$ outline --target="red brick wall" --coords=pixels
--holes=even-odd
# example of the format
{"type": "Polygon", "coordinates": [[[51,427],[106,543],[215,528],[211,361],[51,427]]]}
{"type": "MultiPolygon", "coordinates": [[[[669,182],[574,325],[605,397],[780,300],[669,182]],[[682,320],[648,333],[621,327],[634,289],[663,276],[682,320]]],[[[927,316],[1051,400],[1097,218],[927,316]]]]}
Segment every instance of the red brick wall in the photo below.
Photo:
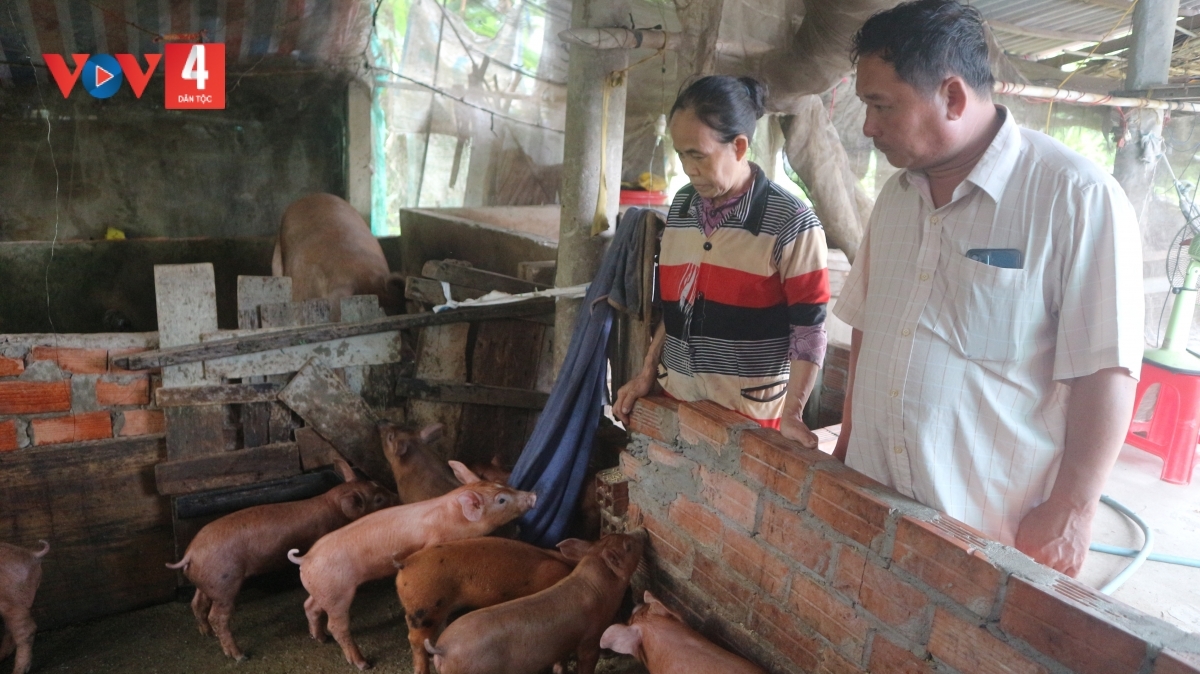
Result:
{"type": "Polygon", "coordinates": [[[103,439],[119,436],[144,435],[163,432],[163,413],[153,405],[153,391],[159,384],[158,373],[130,372],[112,367],[112,359],[116,356],[157,347],[157,333],[143,334],[44,335],[0,335],[0,451],[15,451],[28,447],[103,439]]]}
{"type": "Polygon", "coordinates": [[[621,457],[620,475],[609,476],[608,495],[628,493],[628,504],[621,503],[626,527],[644,525],[649,534],[648,571],[640,572],[634,585],[652,590],[706,635],[775,672],[873,672],[878,674],[965,673],[1200,674],[1200,635],[1186,633],[1041,566],[1016,552],[847,468],[820,451],[804,449],[707,402],[691,404],[652,397],[639,402],[632,425],[633,440],[621,457]]]}

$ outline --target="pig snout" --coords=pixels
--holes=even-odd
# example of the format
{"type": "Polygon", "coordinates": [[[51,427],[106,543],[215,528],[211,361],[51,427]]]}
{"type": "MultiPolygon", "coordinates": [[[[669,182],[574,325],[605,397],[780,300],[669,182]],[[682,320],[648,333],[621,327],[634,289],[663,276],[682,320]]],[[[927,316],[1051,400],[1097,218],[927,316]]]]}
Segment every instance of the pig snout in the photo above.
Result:
{"type": "Polygon", "coordinates": [[[524,512],[534,509],[536,506],[537,497],[536,493],[530,492],[519,494],[518,499],[520,506],[524,512]]]}

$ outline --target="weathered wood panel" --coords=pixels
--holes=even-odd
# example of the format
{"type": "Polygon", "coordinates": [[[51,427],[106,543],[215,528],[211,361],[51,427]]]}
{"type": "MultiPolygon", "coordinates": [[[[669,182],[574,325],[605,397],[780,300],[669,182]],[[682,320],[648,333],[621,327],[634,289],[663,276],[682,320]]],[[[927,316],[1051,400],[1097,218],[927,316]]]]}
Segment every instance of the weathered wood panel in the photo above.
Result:
{"type": "Polygon", "coordinates": [[[397,382],[396,389],[397,395],[414,399],[451,403],[465,403],[523,409],[539,410],[544,408],[549,396],[543,392],[513,388],[417,379],[402,379],[397,382]]]}
{"type": "MultiPolygon", "coordinates": [[[[470,378],[472,384],[531,390],[536,386],[543,333],[548,328],[528,321],[504,320],[479,324],[474,346],[470,378]]],[[[469,404],[463,406],[457,458],[465,462],[487,462],[498,455],[505,465],[514,465],[531,431],[537,411],[469,404]]]]}
{"type": "MultiPolygon", "coordinates": [[[[466,383],[468,378],[467,355],[471,327],[468,323],[451,325],[427,327],[421,330],[418,340],[415,376],[421,379],[466,383]]],[[[444,435],[439,447],[449,448],[449,454],[441,458],[456,458],[454,452],[458,445],[459,428],[462,412],[462,404],[414,400],[409,400],[407,405],[408,419],[414,424],[421,427],[436,423],[444,424],[444,435]]]]}
{"type": "Polygon", "coordinates": [[[181,496],[175,499],[175,513],[179,519],[219,516],[253,506],[307,499],[323,493],[343,482],[342,478],[333,470],[324,470],[247,486],[216,490],[181,496]]]}
{"type": "MultiPolygon", "coordinates": [[[[411,276],[406,278],[405,295],[406,299],[431,305],[439,305],[446,302],[445,291],[439,281],[411,276]]],[[[456,301],[478,298],[486,294],[486,291],[450,284],[451,298],[456,301]]]]}
{"type": "Polygon", "coordinates": [[[423,267],[421,272],[424,277],[486,292],[494,290],[511,294],[519,294],[548,288],[549,286],[505,275],[479,269],[450,261],[430,260],[423,267]]]}
{"type": "MultiPolygon", "coordinates": [[[[236,378],[258,375],[284,374],[299,371],[312,357],[318,357],[330,367],[338,368],[351,366],[380,364],[400,361],[403,356],[402,340],[398,331],[352,337],[344,339],[292,346],[280,349],[208,360],[204,364],[205,374],[211,377],[236,378]]],[[[220,340],[207,342],[211,344],[219,344],[220,340]]]]}
{"type": "Polygon", "coordinates": [[[157,405],[162,408],[198,405],[216,405],[270,402],[276,400],[278,393],[282,386],[271,383],[255,383],[171,388],[169,389],[159,388],[156,392],[155,400],[157,405]]]}
{"type": "Polygon", "coordinates": [[[296,429],[294,435],[300,454],[302,469],[308,471],[333,464],[335,458],[342,458],[335,447],[319,434],[311,427],[306,426],[296,429]]]}
{"type": "Polygon", "coordinates": [[[154,471],[158,492],[165,495],[178,495],[229,487],[240,486],[262,481],[289,477],[300,473],[299,453],[295,443],[280,443],[176,461],[171,461],[158,464],[154,471]]]}
{"type": "MultiPolygon", "coordinates": [[[[262,326],[258,310],[261,305],[288,302],[292,295],[292,281],[290,277],[261,277],[239,276],[237,293],[238,305],[238,328],[244,330],[257,329],[262,326]]],[[[271,443],[270,429],[271,403],[252,403],[241,406],[240,419],[243,437],[243,447],[256,447],[271,443]]],[[[259,376],[242,378],[244,383],[252,384],[265,382],[266,378],[259,376]]],[[[281,388],[284,382],[279,382],[281,388]]]]}
{"type": "Polygon", "coordinates": [[[258,309],[261,328],[289,327],[315,325],[332,322],[332,304],[328,299],[320,298],[296,302],[284,302],[261,304],[258,309]]]}
{"type": "Polygon", "coordinates": [[[39,538],[50,541],[51,549],[43,562],[43,578],[34,607],[34,618],[42,630],[174,599],[176,573],[164,568],[165,563],[175,561],[169,499],[156,493],[152,466],[167,456],[162,435],[35,448],[0,454],[0,540],[35,549],[39,538]]]}

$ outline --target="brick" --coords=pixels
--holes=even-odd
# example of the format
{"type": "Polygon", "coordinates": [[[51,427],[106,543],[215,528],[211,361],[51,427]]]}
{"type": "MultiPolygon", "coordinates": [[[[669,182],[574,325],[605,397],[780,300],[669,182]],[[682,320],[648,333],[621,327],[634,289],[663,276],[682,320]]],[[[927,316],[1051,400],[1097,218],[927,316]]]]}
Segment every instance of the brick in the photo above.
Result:
{"type": "Polygon", "coordinates": [[[853,483],[855,473],[817,471],[808,502],[808,510],[839,532],[860,543],[877,551],[882,547],[887,519],[891,511],[890,506],[853,483]]]}
{"type": "Polygon", "coordinates": [[[1153,674],[1200,674],[1200,654],[1188,654],[1164,650],[1156,659],[1153,674]]]}
{"type": "Polygon", "coordinates": [[[738,581],[724,565],[704,554],[697,552],[694,558],[691,582],[715,601],[711,605],[717,607],[735,622],[744,622],[748,620],[751,607],[758,593],[748,588],[738,581]]]}
{"type": "Polygon", "coordinates": [[[894,566],[903,569],[981,617],[989,616],[1000,587],[1002,575],[981,550],[985,542],[954,521],[940,517],[932,522],[924,522],[905,516],[898,524],[893,554],[894,566]]]}
{"type": "Polygon", "coordinates": [[[823,648],[818,640],[804,633],[794,619],[788,612],[777,607],[764,598],[757,600],[751,622],[752,628],[770,643],[782,654],[794,663],[799,671],[813,672],[819,664],[819,655],[823,648]]]}
{"type": "Polygon", "coordinates": [[[684,457],[682,453],[655,442],[652,442],[648,444],[647,455],[651,462],[686,471],[693,473],[697,470],[698,466],[697,462],[684,457]]]}
{"type": "Polygon", "coordinates": [[[0,356],[0,377],[13,376],[21,374],[25,369],[23,360],[18,358],[12,358],[0,356]]]}
{"type": "Polygon", "coordinates": [[[5,421],[0,421],[0,452],[12,451],[19,448],[17,436],[16,423],[13,419],[5,421]]]}
{"type": "Polygon", "coordinates": [[[69,381],[40,382],[12,380],[13,381],[0,381],[0,415],[19,414],[33,414],[46,412],[69,411],[71,406],[71,390],[69,381]]]}
{"type": "Polygon", "coordinates": [[[921,591],[898,578],[888,570],[867,561],[863,555],[848,547],[843,547],[840,552],[834,587],[859,603],[866,610],[884,622],[895,627],[906,636],[915,640],[920,640],[928,624],[927,608],[930,601],[921,591]]]}
{"type": "Polygon", "coordinates": [[[910,651],[895,644],[881,634],[876,634],[873,641],[868,669],[872,674],[935,674],[932,663],[915,655],[910,651]]]}
{"type": "Polygon", "coordinates": [[[743,471],[774,492],[794,503],[800,503],[801,489],[812,464],[831,460],[829,456],[813,450],[806,450],[793,441],[786,439],[776,431],[764,429],[754,429],[742,433],[740,440],[741,451],[740,464],[743,471]]]}
{"type": "Polygon", "coordinates": [[[108,364],[108,351],[103,349],[64,348],[47,346],[35,346],[31,351],[31,360],[46,360],[55,362],[62,370],[77,374],[103,374],[107,372],[108,364]]]}
{"type": "Polygon", "coordinates": [[[621,470],[627,479],[633,481],[637,481],[640,477],[640,470],[648,465],[648,461],[634,456],[625,451],[621,451],[619,455],[619,462],[621,470]]]}
{"type": "Polygon", "coordinates": [[[634,432],[639,433],[668,444],[674,444],[679,433],[679,425],[678,410],[680,405],[678,401],[661,396],[648,396],[640,399],[635,403],[634,409],[630,416],[629,430],[634,432]]]}
{"type": "Polygon", "coordinates": [[[935,658],[961,671],[982,674],[1047,674],[1047,668],[1031,660],[991,634],[980,624],[962,620],[939,607],[935,612],[932,631],[927,648],[935,658]]]}
{"type": "Polygon", "coordinates": [[[801,515],[789,510],[774,502],[765,501],[759,532],[763,540],[780,550],[792,560],[823,576],[830,567],[833,545],[807,523],[801,515]]]}
{"type": "Polygon", "coordinates": [[[687,442],[694,445],[704,443],[716,450],[719,455],[726,446],[737,439],[738,433],[742,430],[758,427],[755,422],[712,401],[683,402],[678,408],[679,436],[687,442]]]}
{"type": "Polygon", "coordinates": [[[667,517],[700,544],[716,548],[720,541],[722,526],[719,516],[703,506],[692,501],[684,496],[680,495],[671,503],[667,517]]]}
{"type": "Polygon", "coordinates": [[[112,438],[112,427],[110,413],[105,411],[45,418],[31,419],[31,429],[35,445],[44,445],[112,438]]]}
{"type": "Polygon", "coordinates": [[[120,433],[122,437],[165,433],[165,421],[163,412],[159,410],[143,410],[127,410],[121,413],[124,420],[120,433]]]}
{"type": "Polygon", "coordinates": [[[650,535],[649,550],[653,559],[667,562],[678,569],[685,569],[688,561],[692,554],[693,548],[684,537],[675,532],[670,526],[663,523],[648,513],[643,511],[642,515],[644,527],[650,535]]]}
{"type": "Polygon", "coordinates": [[[788,564],[779,559],[752,538],[733,529],[725,528],[722,537],[721,559],[734,571],[769,594],[781,600],[785,598],[786,583],[789,572],[788,564]]]}
{"type": "Polygon", "coordinates": [[[1106,603],[1113,607],[1113,613],[1121,613],[1115,601],[1073,581],[1059,579],[1052,588],[1040,587],[1013,575],[1009,580],[999,625],[1005,633],[1023,640],[1035,649],[1074,671],[1096,674],[1131,674],[1139,671],[1147,651],[1146,643],[1123,628],[1114,620],[1098,616],[1093,612],[1104,613],[1106,603]]]}
{"type": "Polygon", "coordinates": [[[853,607],[835,598],[828,587],[818,583],[801,574],[794,574],[789,601],[799,620],[830,641],[840,652],[858,662],[862,658],[868,626],[865,620],[859,617],[853,607]]]}
{"type": "Polygon", "coordinates": [[[706,466],[701,465],[700,472],[702,487],[702,496],[717,510],[748,531],[753,531],[757,512],[758,494],[748,486],[725,474],[709,470],[706,466]]]}
{"type": "Polygon", "coordinates": [[[820,661],[818,667],[814,670],[814,674],[862,674],[862,668],[851,662],[830,648],[826,647],[822,651],[819,657],[820,661]]]}
{"type": "Polygon", "coordinates": [[[102,379],[97,381],[95,385],[96,400],[99,405],[104,406],[150,405],[149,389],[149,376],[138,376],[133,378],[127,377],[109,381],[102,379]]]}

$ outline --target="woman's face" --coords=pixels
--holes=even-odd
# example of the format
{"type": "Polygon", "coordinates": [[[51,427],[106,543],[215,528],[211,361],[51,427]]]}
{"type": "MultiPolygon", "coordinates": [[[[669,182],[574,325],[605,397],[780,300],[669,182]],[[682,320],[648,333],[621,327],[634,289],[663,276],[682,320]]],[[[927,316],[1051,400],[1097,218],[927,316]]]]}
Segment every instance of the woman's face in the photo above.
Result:
{"type": "Polygon", "coordinates": [[[718,133],[699,119],[691,109],[683,109],[676,112],[670,120],[670,132],[674,146],[684,169],[697,193],[702,197],[720,202],[732,191],[743,186],[749,177],[749,165],[746,159],[748,140],[745,135],[739,135],[730,142],[722,142],[718,133]]]}

